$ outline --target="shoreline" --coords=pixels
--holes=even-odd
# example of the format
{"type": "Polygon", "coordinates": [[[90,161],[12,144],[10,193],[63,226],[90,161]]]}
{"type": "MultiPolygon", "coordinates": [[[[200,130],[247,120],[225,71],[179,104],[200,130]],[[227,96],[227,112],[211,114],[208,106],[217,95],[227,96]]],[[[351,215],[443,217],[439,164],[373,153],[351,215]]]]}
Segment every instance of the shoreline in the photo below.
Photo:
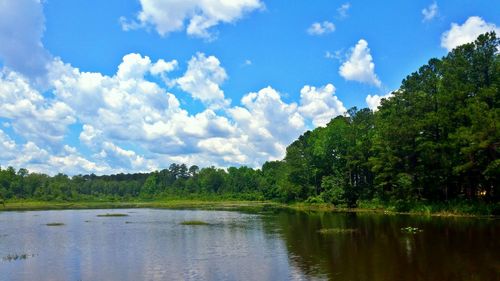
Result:
{"type": "Polygon", "coordinates": [[[377,208],[352,208],[336,207],[330,204],[322,203],[292,203],[288,204],[269,201],[220,200],[222,201],[208,200],[202,200],[180,199],[170,200],[135,201],[77,201],[73,202],[69,201],[65,202],[49,201],[23,201],[5,202],[5,206],[0,205],[0,211],[31,211],[54,210],[102,209],[152,208],[165,209],[194,209],[217,210],[274,209],[292,210],[296,211],[311,212],[364,213],[368,213],[386,215],[404,215],[428,217],[440,217],[477,218],[500,219],[500,216],[461,213],[446,211],[432,212],[398,212],[381,207],[377,208]]]}

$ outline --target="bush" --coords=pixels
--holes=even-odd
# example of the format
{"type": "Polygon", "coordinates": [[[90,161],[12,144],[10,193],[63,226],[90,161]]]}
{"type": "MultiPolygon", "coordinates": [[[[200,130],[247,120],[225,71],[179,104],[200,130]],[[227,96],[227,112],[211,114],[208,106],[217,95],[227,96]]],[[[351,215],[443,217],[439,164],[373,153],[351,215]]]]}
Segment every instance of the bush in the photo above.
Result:
{"type": "Polygon", "coordinates": [[[311,196],[307,198],[305,202],[306,203],[316,204],[317,203],[325,203],[325,202],[322,197],[323,196],[311,196]]]}
{"type": "Polygon", "coordinates": [[[409,212],[411,209],[411,203],[407,201],[400,199],[399,199],[395,201],[395,211],[400,212],[409,212]]]}

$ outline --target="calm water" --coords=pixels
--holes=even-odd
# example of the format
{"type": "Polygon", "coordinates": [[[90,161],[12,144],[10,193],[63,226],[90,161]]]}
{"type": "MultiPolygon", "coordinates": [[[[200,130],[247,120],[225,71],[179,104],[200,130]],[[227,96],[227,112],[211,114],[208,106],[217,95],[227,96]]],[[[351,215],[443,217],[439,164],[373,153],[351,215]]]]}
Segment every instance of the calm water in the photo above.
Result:
{"type": "Polygon", "coordinates": [[[500,221],[476,219],[424,218],[419,217],[340,213],[325,214],[284,211],[269,211],[255,212],[141,209],[120,210],[81,210],[14,212],[0,212],[0,280],[375,280],[500,280],[500,221]],[[354,228],[355,232],[323,234],[317,231],[326,228],[354,228]],[[204,226],[188,226],[179,224],[186,220],[201,220],[211,224],[204,226]],[[414,234],[403,233],[400,228],[406,226],[418,227],[424,231],[414,234]],[[96,217],[106,213],[127,213],[127,217],[96,217]],[[26,259],[8,260],[7,256],[27,254],[26,259]],[[46,226],[59,221],[64,226],[46,226]]]}

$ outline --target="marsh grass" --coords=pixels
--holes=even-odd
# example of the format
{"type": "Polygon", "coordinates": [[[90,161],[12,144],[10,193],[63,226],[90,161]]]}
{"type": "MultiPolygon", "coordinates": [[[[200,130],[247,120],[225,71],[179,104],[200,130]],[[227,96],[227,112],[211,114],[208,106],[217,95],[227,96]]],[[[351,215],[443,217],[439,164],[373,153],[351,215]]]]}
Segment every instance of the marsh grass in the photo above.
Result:
{"type": "Polygon", "coordinates": [[[208,223],[203,221],[195,220],[191,220],[187,221],[184,221],[179,224],[183,225],[211,225],[208,223]]]}
{"type": "Polygon", "coordinates": [[[128,214],[118,213],[108,213],[104,214],[100,214],[96,216],[98,217],[124,217],[129,216],[128,214]]]}
{"type": "Polygon", "coordinates": [[[350,234],[355,233],[359,230],[356,229],[348,228],[322,228],[324,229],[320,229],[318,232],[323,235],[340,234],[350,234]]]}
{"type": "Polygon", "coordinates": [[[59,222],[54,222],[52,223],[48,223],[45,225],[50,226],[63,226],[66,224],[59,222]]]}

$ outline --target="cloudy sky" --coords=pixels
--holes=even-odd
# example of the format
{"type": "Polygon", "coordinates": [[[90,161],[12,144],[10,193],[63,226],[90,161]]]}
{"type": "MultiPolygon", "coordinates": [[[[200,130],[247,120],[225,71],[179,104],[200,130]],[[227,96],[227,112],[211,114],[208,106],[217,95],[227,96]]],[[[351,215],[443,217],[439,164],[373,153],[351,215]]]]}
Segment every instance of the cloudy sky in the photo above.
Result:
{"type": "Polygon", "coordinates": [[[376,108],[381,98],[397,88],[403,78],[433,57],[441,57],[456,46],[471,41],[480,34],[494,29],[500,34],[500,18],[498,2],[493,0],[443,1],[355,1],[185,0],[93,0],[77,1],[55,0],[0,0],[0,167],[12,166],[51,174],[62,172],[70,174],[91,173],[101,174],[157,170],[168,167],[172,162],[223,167],[244,165],[258,168],[266,160],[282,159],[287,145],[305,131],[325,124],[352,106],[376,108]]]}

